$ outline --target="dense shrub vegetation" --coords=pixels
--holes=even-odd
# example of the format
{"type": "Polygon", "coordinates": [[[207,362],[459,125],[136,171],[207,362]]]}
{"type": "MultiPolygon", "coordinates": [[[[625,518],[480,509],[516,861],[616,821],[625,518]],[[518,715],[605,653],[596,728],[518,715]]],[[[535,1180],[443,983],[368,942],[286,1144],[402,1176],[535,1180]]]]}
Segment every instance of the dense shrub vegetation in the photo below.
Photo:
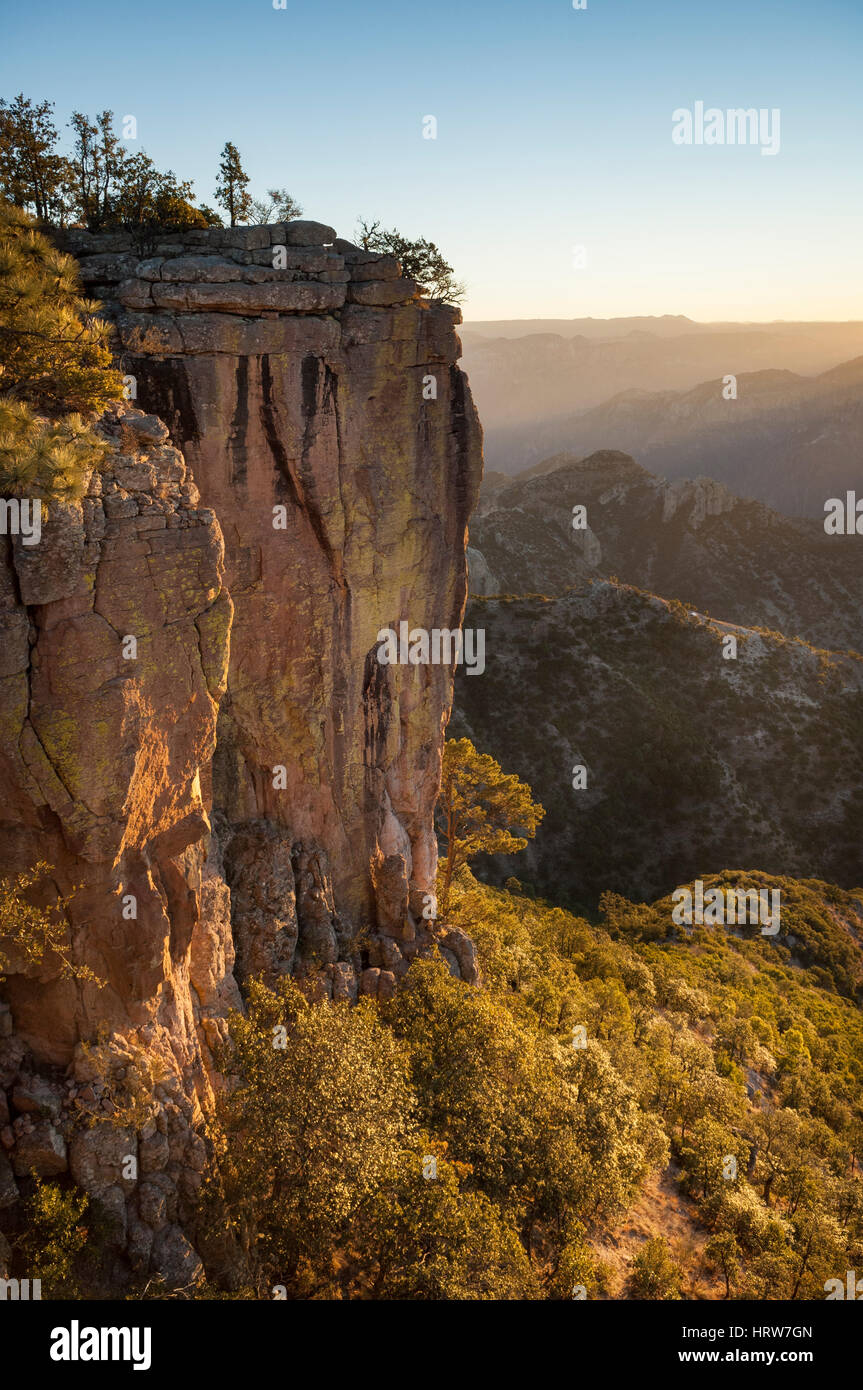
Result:
{"type": "Polygon", "coordinates": [[[595,924],[524,895],[514,879],[505,891],[481,885],[464,866],[452,880],[450,920],[468,930],[478,945],[484,984],[469,988],[435,960],[416,961],[394,1001],[356,1006],[309,998],[288,981],[275,992],[255,983],[245,1016],[233,1015],[223,1064],[233,1083],[211,1125],[212,1156],[203,1192],[196,1239],[208,1265],[203,1297],[483,1299],[611,1297],[824,1298],[824,1283],[863,1261],[863,1107],[863,1018],[847,987],[859,964],[860,948],[837,924],[836,891],[824,884],[779,881],[795,911],[795,950],[748,927],[672,928],[668,901],[649,907],[608,894],[595,924]],[[663,1169],[691,1210],[694,1242],[683,1248],[659,1228],[634,1251],[623,1272],[609,1266],[603,1241],[663,1169]]]}
{"type": "Polygon", "coordinates": [[[122,378],[114,367],[108,341],[108,325],[98,317],[98,304],[83,298],[75,260],[57,250],[24,212],[8,203],[0,203],[0,494],[68,500],[80,496],[90,472],[102,459],[108,447],[92,429],[92,416],[123,395],[122,378]]]}

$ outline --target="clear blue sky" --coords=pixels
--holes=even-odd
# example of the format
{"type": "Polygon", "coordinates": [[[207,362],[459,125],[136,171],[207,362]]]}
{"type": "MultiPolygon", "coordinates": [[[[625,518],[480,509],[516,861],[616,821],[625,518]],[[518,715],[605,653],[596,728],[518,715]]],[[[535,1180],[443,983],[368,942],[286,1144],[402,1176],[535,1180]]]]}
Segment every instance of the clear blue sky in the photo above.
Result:
{"type": "Polygon", "coordinates": [[[63,123],[74,109],[136,115],[141,146],[160,164],[193,181],[198,199],[211,202],[219,151],[227,138],[239,147],[255,193],[272,184],[286,185],[311,216],[350,236],[359,214],[437,241],[468,285],[467,318],[686,313],[697,319],[863,318],[863,0],[588,0],[587,11],[574,11],[570,0],[315,0],[288,0],[284,11],[265,0],[149,0],[145,4],[41,0],[5,17],[1,92],[51,98],[63,123]],[[756,147],[676,147],[671,140],[671,112],[700,100],[707,106],[781,108],[781,151],[764,157],[756,147]],[[422,139],[422,117],[437,117],[438,139],[422,139]],[[587,268],[573,269],[573,246],[585,246],[587,268]]]}

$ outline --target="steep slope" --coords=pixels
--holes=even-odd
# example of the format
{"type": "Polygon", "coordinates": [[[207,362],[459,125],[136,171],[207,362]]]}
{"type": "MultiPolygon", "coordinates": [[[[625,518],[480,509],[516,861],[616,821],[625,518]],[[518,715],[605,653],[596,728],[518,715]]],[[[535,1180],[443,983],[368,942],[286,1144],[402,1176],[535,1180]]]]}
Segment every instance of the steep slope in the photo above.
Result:
{"type": "Polygon", "coordinates": [[[601,580],[556,597],[473,598],[465,622],[486,632],[486,669],[481,677],[458,673],[451,735],[465,735],[528,783],[548,812],[528,850],[489,866],[495,882],[514,874],[556,900],[592,905],[605,888],[643,899],[658,895],[677,883],[730,866],[829,879],[849,888],[863,881],[863,658],[822,652],[778,635],[707,621],[682,605],[601,580]],[[573,768],[587,768],[587,788],[573,788],[573,768]],[[725,657],[731,636],[737,639],[737,657],[725,657]]]}
{"type": "MultiPolygon", "coordinates": [[[[729,870],[705,878],[705,889],[751,882],[782,900],[780,932],[762,936],[757,925],[675,926],[669,897],[645,906],[610,895],[595,923],[532,897],[513,881],[510,891],[488,887],[464,869],[457,880],[453,918],[476,933],[485,988],[502,1010],[558,1039],[580,1092],[576,1128],[587,1114],[589,1140],[578,1160],[587,1172],[585,1238],[600,1264],[579,1249],[578,1273],[549,1259],[546,1277],[555,1297],[572,1298],[577,1281],[588,1299],[662,1296],[634,1287],[633,1259],[649,1238],[664,1237],[680,1270],[683,1298],[725,1298],[726,1284],[707,1241],[719,1233],[734,1232],[738,1258],[727,1269],[733,1299],[824,1299],[826,1280],[854,1267],[861,1231],[859,1208],[860,1085],[863,1078],[863,1017],[861,1013],[863,892],[847,893],[828,883],[729,870]],[[626,1193],[612,1215],[595,1213],[614,1168],[622,1084],[638,1096],[642,1119],[657,1118],[669,1147],[653,1146],[652,1172],[626,1193]]],[[[512,1099],[512,1064],[503,1073],[492,1061],[475,1083],[510,1103],[509,1124],[495,1126],[495,1163],[502,1151],[524,1164],[518,1105],[512,1099]]],[[[431,1084],[458,1092],[462,1102],[447,1111],[452,1152],[462,1158],[457,1116],[463,1113],[465,1067],[441,1067],[431,1084]]],[[[543,1176],[559,1174],[563,1149],[551,1122],[534,1127],[555,1157],[543,1176]]],[[[436,1028],[446,1030],[452,1056],[458,1056],[453,1009],[436,1028]]],[[[464,1031],[464,1054],[474,1057],[477,1033],[464,1031]]],[[[636,1162],[640,1140],[625,1139],[636,1162]]],[[[496,1036],[505,1035],[505,1024],[496,1018],[496,1036]]],[[[530,1166],[520,1182],[529,1191],[530,1166]]],[[[553,1250],[552,1222],[545,1232],[553,1250]]]]}
{"type": "Polygon", "coordinates": [[[613,575],[626,583],[689,602],[702,611],[748,626],[765,626],[830,648],[859,650],[863,641],[863,548],[858,537],[828,536],[817,522],[788,519],[757,502],[741,499],[708,478],[670,483],[652,475],[626,455],[604,450],[582,460],[565,454],[547,461],[542,472],[495,488],[484,498],[470,528],[471,591],[485,593],[542,593],[554,595],[587,578],[613,575]],[[573,530],[573,507],[586,507],[586,529],[573,530]]]}

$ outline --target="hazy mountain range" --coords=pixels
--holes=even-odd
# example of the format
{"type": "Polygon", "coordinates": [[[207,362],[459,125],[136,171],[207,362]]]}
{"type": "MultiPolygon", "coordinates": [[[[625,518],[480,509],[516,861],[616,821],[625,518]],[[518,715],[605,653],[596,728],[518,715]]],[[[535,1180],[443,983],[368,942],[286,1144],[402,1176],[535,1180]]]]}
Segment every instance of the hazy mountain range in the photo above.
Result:
{"type": "Polygon", "coordinates": [[[464,331],[465,360],[484,423],[486,463],[491,470],[515,474],[562,450],[584,455],[598,448],[625,449],[656,471],[672,477],[710,474],[747,496],[756,496],[787,512],[821,513],[825,499],[859,480],[859,442],[863,420],[863,324],[693,325],[683,319],[686,332],[672,331],[680,320],[649,320],[651,331],[631,327],[637,320],[609,321],[606,338],[582,331],[566,336],[561,332],[488,337],[469,324],[464,331]],[[737,400],[723,398],[723,378],[737,377],[737,400]]]}

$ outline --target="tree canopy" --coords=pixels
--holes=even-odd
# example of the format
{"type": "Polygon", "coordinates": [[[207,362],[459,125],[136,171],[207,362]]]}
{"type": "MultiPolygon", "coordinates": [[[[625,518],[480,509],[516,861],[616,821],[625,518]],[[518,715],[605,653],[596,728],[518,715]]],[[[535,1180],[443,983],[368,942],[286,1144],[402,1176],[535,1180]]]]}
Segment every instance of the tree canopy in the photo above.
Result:
{"type": "Polygon", "coordinates": [[[479,753],[468,738],[447,741],[444,748],[441,789],[436,809],[436,824],[446,849],[446,859],[441,896],[442,911],[446,911],[452,880],[458,870],[480,854],[514,853],[526,847],[528,838],[532,838],[544,814],[544,808],[534,801],[529,787],[513,774],[505,774],[493,757],[479,753]]]}
{"type": "Polygon", "coordinates": [[[27,492],[50,498],[79,495],[85,477],[106,451],[85,417],[122,397],[122,378],[113,365],[108,326],[98,315],[98,304],[83,297],[75,260],[59,251],[34,226],[32,218],[9,203],[0,203],[0,491],[6,495],[27,492]]]}
{"type": "Polygon", "coordinates": [[[421,293],[431,300],[459,304],[466,294],[465,286],[456,280],[453,267],[448,263],[436,244],[424,238],[411,240],[403,236],[397,228],[383,229],[379,221],[371,223],[361,220],[357,234],[360,243],[364,249],[395,256],[399,260],[404,275],[415,280],[421,293]]]}

